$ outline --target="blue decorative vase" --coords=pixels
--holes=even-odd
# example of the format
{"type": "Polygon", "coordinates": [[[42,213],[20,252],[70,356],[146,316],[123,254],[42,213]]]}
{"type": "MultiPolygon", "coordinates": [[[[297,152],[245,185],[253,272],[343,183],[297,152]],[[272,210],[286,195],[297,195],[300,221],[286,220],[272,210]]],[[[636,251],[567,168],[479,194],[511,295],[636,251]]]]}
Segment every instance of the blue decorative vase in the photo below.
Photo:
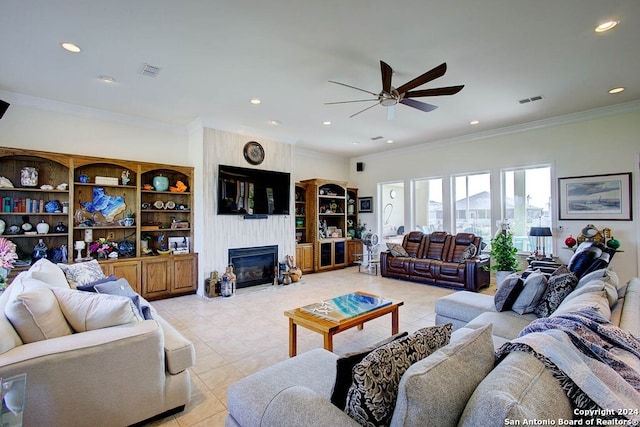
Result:
{"type": "Polygon", "coordinates": [[[169,188],[169,179],[166,177],[160,174],[160,175],[154,177],[153,180],[153,186],[156,191],[167,191],[169,188]]]}

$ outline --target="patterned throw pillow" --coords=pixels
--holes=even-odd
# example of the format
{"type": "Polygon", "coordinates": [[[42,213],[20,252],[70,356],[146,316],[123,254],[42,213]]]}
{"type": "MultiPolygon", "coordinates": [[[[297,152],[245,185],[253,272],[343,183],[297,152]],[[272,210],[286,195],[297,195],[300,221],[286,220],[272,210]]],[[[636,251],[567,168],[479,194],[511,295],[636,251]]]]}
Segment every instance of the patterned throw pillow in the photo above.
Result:
{"type": "Polygon", "coordinates": [[[473,258],[477,253],[477,248],[474,244],[470,244],[464,251],[462,255],[462,259],[464,260],[473,258]]]}
{"type": "Polygon", "coordinates": [[[377,349],[368,355],[358,364],[353,369],[353,383],[348,392],[345,412],[359,423],[363,425],[388,426],[391,420],[396,402],[398,387],[401,377],[412,364],[425,358],[438,349],[448,344],[451,336],[452,324],[423,328],[406,337],[392,342],[377,349]]]}
{"type": "Polygon", "coordinates": [[[83,286],[99,280],[105,278],[105,276],[97,260],[92,260],[90,261],[72,264],[65,264],[61,263],[57,264],[64,272],[71,287],[75,289],[78,286],[83,286]]]}
{"type": "Polygon", "coordinates": [[[553,313],[559,306],[567,295],[572,292],[578,283],[578,279],[574,273],[569,273],[567,274],[551,276],[548,281],[547,288],[534,312],[539,317],[547,317],[553,313]]]}
{"type": "Polygon", "coordinates": [[[506,277],[504,281],[500,285],[494,297],[494,303],[498,312],[510,310],[525,285],[523,281],[518,273],[512,273],[506,277]]]}
{"type": "Polygon", "coordinates": [[[387,243],[387,247],[391,253],[394,257],[409,257],[409,255],[401,244],[387,243]]]}
{"type": "Polygon", "coordinates": [[[336,360],[336,381],[332,392],[331,401],[335,406],[342,410],[345,409],[347,394],[353,382],[352,377],[353,367],[360,362],[370,353],[376,349],[391,342],[409,335],[407,332],[402,332],[366,348],[353,352],[347,353],[336,360]]]}

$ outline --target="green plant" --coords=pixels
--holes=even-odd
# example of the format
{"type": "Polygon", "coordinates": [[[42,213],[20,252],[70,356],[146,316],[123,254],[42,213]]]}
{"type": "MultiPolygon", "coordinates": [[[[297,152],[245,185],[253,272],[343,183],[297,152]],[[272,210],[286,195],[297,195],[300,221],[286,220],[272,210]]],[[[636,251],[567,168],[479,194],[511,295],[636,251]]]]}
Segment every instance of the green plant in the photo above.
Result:
{"type": "Polygon", "coordinates": [[[491,269],[498,271],[507,271],[514,272],[518,270],[519,263],[516,255],[518,250],[513,243],[513,234],[507,229],[496,234],[491,240],[491,249],[490,253],[491,259],[491,269]]]}

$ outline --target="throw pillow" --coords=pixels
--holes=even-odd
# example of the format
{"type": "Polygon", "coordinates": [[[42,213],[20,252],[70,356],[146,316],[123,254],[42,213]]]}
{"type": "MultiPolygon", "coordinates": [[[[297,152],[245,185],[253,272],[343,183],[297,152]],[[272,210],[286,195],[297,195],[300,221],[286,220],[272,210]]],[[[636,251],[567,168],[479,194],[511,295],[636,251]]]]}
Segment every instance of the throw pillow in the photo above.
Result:
{"type": "Polygon", "coordinates": [[[116,295],[100,294],[60,288],[52,288],[54,294],[65,317],[75,332],[81,332],[110,327],[135,323],[142,320],[138,310],[130,298],[116,295]]]}
{"type": "Polygon", "coordinates": [[[451,336],[452,324],[434,326],[421,329],[406,337],[394,341],[375,350],[369,354],[358,364],[353,369],[353,383],[348,392],[345,412],[359,423],[365,425],[388,426],[391,420],[396,402],[398,387],[401,377],[412,364],[423,359],[438,349],[448,344],[451,336]]]}
{"type": "Polygon", "coordinates": [[[393,257],[409,257],[409,255],[405,249],[401,244],[389,243],[387,243],[387,247],[391,253],[393,257]]]}
{"type": "Polygon", "coordinates": [[[131,298],[135,305],[139,310],[141,316],[146,320],[152,319],[150,305],[140,295],[135,292],[126,279],[122,278],[113,281],[109,281],[95,285],[95,292],[102,294],[118,295],[131,298]]]}
{"type": "Polygon", "coordinates": [[[108,282],[117,280],[117,279],[114,274],[109,276],[105,277],[94,282],[92,282],[86,285],[80,285],[76,287],[77,290],[91,292],[96,292],[95,287],[97,285],[108,282]]]}
{"type": "Polygon", "coordinates": [[[576,288],[577,289],[592,281],[597,279],[606,282],[610,283],[616,287],[616,289],[620,289],[620,283],[617,275],[614,271],[607,268],[602,268],[588,273],[581,277],[576,288]]]}
{"type": "Polygon", "coordinates": [[[338,358],[336,362],[336,378],[330,402],[340,409],[344,411],[348,391],[352,384],[352,372],[355,365],[361,362],[363,358],[376,349],[391,342],[408,335],[408,332],[402,332],[375,344],[358,351],[348,353],[338,358]]]}
{"type": "Polygon", "coordinates": [[[25,289],[18,285],[13,291],[10,300],[5,307],[5,314],[25,344],[73,334],[51,289],[43,282],[31,278],[25,289]]]}
{"type": "Polygon", "coordinates": [[[51,286],[56,286],[68,288],[69,284],[62,269],[52,262],[45,258],[41,258],[32,265],[28,270],[32,277],[46,283],[51,286]]]}
{"type": "Polygon", "coordinates": [[[468,333],[435,352],[423,360],[412,365],[403,376],[400,383],[398,397],[393,416],[394,425],[415,425],[417,420],[428,420],[428,425],[439,426],[453,426],[457,425],[469,399],[477,387],[494,367],[494,348],[492,336],[492,323],[468,333]]]}
{"type": "Polygon", "coordinates": [[[578,280],[574,273],[569,273],[567,274],[554,276],[550,277],[544,294],[533,312],[539,317],[547,317],[553,313],[559,306],[567,295],[571,293],[577,284],[578,280]]]}
{"type": "Polygon", "coordinates": [[[535,312],[534,311],[545,292],[547,285],[547,278],[541,271],[537,270],[529,275],[524,282],[524,286],[523,289],[518,296],[512,307],[512,311],[522,315],[523,314],[535,312]]]}
{"type": "Polygon", "coordinates": [[[63,264],[61,263],[57,264],[64,272],[68,281],[72,288],[76,288],[78,285],[83,286],[104,278],[106,278],[97,260],[92,260],[90,261],[72,264],[63,264]]]}
{"type": "Polygon", "coordinates": [[[588,307],[594,307],[599,313],[601,315],[607,319],[611,319],[611,310],[603,289],[599,291],[593,289],[592,291],[581,293],[574,297],[572,292],[571,298],[567,297],[551,315],[551,317],[557,316],[573,312],[588,307]]]}
{"type": "Polygon", "coordinates": [[[477,249],[475,245],[474,244],[470,244],[463,252],[462,257],[463,260],[474,258],[477,253],[477,249]]]}
{"type": "Polygon", "coordinates": [[[566,265],[563,265],[559,267],[551,274],[554,275],[558,275],[570,273],[570,271],[566,265]]]}
{"type": "Polygon", "coordinates": [[[577,286],[570,294],[566,296],[561,305],[562,306],[568,301],[579,296],[579,295],[589,293],[600,293],[604,291],[609,307],[613,307],[619,299],[618,291],[613,284],[599,279],[595,279],[584,285],[579,287],[577,286]]]}
{"type": "Polygon", "coordinates": [[[513,273],[508,275],[498,288],[498,289],[494,297],[494,302],[497,312],[510,310],[523,288],[524,283],[518,273],[513,273]]]}

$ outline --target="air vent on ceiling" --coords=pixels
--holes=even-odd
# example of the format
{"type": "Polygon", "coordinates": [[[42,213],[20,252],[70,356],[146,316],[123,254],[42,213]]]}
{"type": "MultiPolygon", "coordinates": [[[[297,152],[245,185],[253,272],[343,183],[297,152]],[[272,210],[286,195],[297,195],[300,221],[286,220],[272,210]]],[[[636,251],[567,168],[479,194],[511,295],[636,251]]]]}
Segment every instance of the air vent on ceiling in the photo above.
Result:
{"type": "Polygon", "coordinates": [[[537,95],[539,96],[536,96],[529,98],[522,99],[518,101],[520,104],[524,104],[536,101],[543,99],[543,96],[541,95],[537,95]]]}
{"type": "Polygon", "coordinates": [[[383,138],[383,136],[375,136],[377,137],[372,137],[371,140],[373,141],[378,140],[383,138]]]}
{"type": "Polygon", "coordinates": [[[143,76],[155,77],[158,75],[161,70],[161,68],[146,63],[144,63],[140,70],[140,74],[145,75],[143,76]]]}

